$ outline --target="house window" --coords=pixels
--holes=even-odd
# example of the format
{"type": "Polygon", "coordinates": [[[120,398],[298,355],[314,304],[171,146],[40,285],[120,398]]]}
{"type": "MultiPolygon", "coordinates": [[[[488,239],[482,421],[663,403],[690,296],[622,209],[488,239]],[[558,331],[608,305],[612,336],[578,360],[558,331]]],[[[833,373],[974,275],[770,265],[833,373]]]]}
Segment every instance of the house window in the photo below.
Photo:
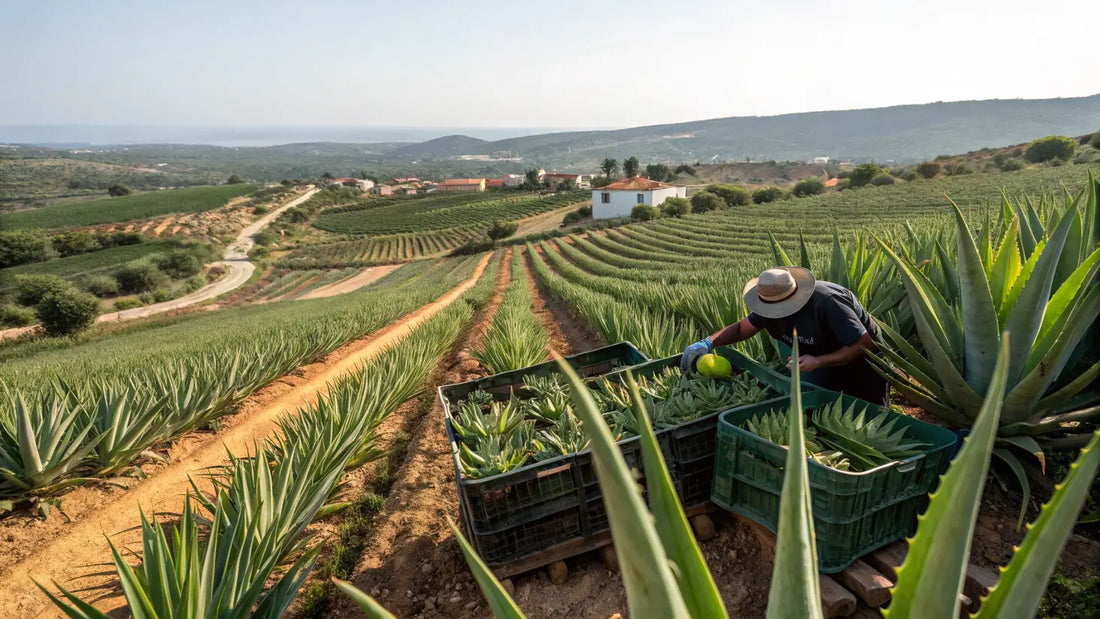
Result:
{"type": "Polygon", "coordinates": [[[644,203],[644,194],[642,193],[638,193],[637,196],[637,203],[642,204],[640,203],[644,203]]]}
{"type": "Polygon", "coordinates": [[[610,193],[608,192],[602,192],[601,195],[601,203],[607,204],[610,203],[610,193]]]}

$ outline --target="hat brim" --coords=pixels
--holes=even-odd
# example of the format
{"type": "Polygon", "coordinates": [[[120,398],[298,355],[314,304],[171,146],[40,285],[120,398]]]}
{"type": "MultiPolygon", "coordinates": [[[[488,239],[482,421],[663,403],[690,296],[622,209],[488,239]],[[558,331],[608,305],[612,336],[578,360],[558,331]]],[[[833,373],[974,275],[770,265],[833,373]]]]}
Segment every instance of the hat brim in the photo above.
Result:
{"type": "Polygon", "coordinates": [[[747,283],[743,292],[744,301],[749,310],[765,318],[782,318],[792,315],[802,309],[813,295],[816,283],[816,279],[810,270],[800,267],[777,267],[788,271],[792,276],[796,284],[796,290],[794,294],[784,300],[776,302],[763,301],[758,294],[757,287],[759,278],[754,278],[747,283]]]}

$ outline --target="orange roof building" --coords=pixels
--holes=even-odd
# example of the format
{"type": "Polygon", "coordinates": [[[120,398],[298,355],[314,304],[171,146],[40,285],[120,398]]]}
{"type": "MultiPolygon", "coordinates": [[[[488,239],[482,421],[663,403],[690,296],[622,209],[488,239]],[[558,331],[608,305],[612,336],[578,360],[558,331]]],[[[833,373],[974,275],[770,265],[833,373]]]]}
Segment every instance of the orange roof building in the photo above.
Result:
{"type": "Polygon", "coordinates": [[[483,192],[486,188],[486,179],[482,178],[478,179],[448,179],[436,185],[436,191],[445,192],[483,192]]]}
{"type": "Polygon", "coordinates": [[[593,189],[592,196],[593,218],[628,217],[633,208],[640,204],[659,207],[670,197],[686,197],[686,186],[671,185],[638,176],[615,182],[601,188],[593,189]]]}

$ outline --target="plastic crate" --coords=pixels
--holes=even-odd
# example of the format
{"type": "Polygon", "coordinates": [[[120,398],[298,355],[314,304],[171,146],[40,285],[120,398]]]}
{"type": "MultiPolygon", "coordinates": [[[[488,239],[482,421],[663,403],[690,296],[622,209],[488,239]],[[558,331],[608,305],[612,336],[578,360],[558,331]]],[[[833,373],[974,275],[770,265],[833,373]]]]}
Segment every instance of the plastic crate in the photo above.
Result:
{"type": "MultiPolygon", "coordinates": [[[[928,493],[934,490],[949,463],[956,438],[952,431],[909,417],[852,397],[829,391],[807,391],[802,397],[805,410],[819,408],[841,399],[845,407],[856,404],[856,413],[863,412],[869,416],[890,415],[914,438],[930,445],[924,453],[863,472],[846,472],[823,466],[811,460],[808,469],[812,508],[818,548],[819,569],[823,572],[839,572],[861,555],[911,534],[916,524],[916,517],[926,504],[928,493]]],[[[758,437],[739,427],[744,421],[775,410],[789,410],[791,399],[787,396],[723,413],[719,419],[712,501],[725,509],[746,516],[776,532],[787,449],[758,437]]]]}
{"type": "MultiPolygon", "coordinates": [[[[674,483],[685,509],[709,503],[714,472],[714,457],[719,414],[723,411],[718,411],[673,427],[660,430],[656,434],[674,483]]],[[[762,365],[731,347],[720,347],[714,351],[729,360],[735,372],[746,372],[779,394],[790,393],[790,379],[762,365]]],[[[668,367],[679,367],[681,354],[655,360],[630,368],[632,374],[646,376],[658,373],[668,367]]],[[[619,370],[606,378],[613,379],[621,377],[627,370],[619,370]]],[[[818,390],[815,386],[804,383],[803,390],[818,390]]]]}
{"type": "MultiPolygon", "coordinates": [[[[558,371],[557,363],[553,361],[464,383],[441,386],[437,392],[445,411],[445,425],[452,451],[463,519],[472,541],[488,565],[503,565],[567,541],[586,538],[607,529],[606,516],[591,454],[586,451],[530,464],[505,474],[483,479],[468,479],[463,477],[458,459],[458,448],[451,421],[457,403],[475,390],[484,390],[503,400],[520,390],[524,376],[544,376],[558,371]]],[[[628,341],[578,354],[564,359],[583,377],[589,378],[648,361],[647,357],[628,341]]],[[[627,463],[641,472],[642,467],[636,438],[619,443],[627,463]]]]}

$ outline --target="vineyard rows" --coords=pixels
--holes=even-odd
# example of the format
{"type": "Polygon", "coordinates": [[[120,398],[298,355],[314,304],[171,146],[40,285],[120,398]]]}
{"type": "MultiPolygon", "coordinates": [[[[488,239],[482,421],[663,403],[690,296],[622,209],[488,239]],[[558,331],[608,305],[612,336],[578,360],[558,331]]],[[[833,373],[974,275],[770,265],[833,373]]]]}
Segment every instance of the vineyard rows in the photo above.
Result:
{"type": "Polygon", "coordinates": [[[330,243],[310,245],[295,249],[278,261],[277,266],[281,268],[302,269],[356,267],[407,261],[446,253],[473,239],[484,238],[485,226],[469,226],[419,234],[386,235],[335,241],[330,243]]]}
{"type": "Polygon", "coordinates": [[[512,221],[558,208],[583,200],[589,195],[585,192],[563,192],[544,197],[532,194],[502,197],[496,194],[477,194],[479,199],[464,197],[457,205],[449,201],[456,198],[446,196],[395,200],[392,205],[370,208],[364,205],[357,205],[346,210],[339,208],[324,211],[313,224],[317,228],[332,232],[347,234],[377,235],[399,233],[412,233],[488,224],[494,221],[512,221]]]}

